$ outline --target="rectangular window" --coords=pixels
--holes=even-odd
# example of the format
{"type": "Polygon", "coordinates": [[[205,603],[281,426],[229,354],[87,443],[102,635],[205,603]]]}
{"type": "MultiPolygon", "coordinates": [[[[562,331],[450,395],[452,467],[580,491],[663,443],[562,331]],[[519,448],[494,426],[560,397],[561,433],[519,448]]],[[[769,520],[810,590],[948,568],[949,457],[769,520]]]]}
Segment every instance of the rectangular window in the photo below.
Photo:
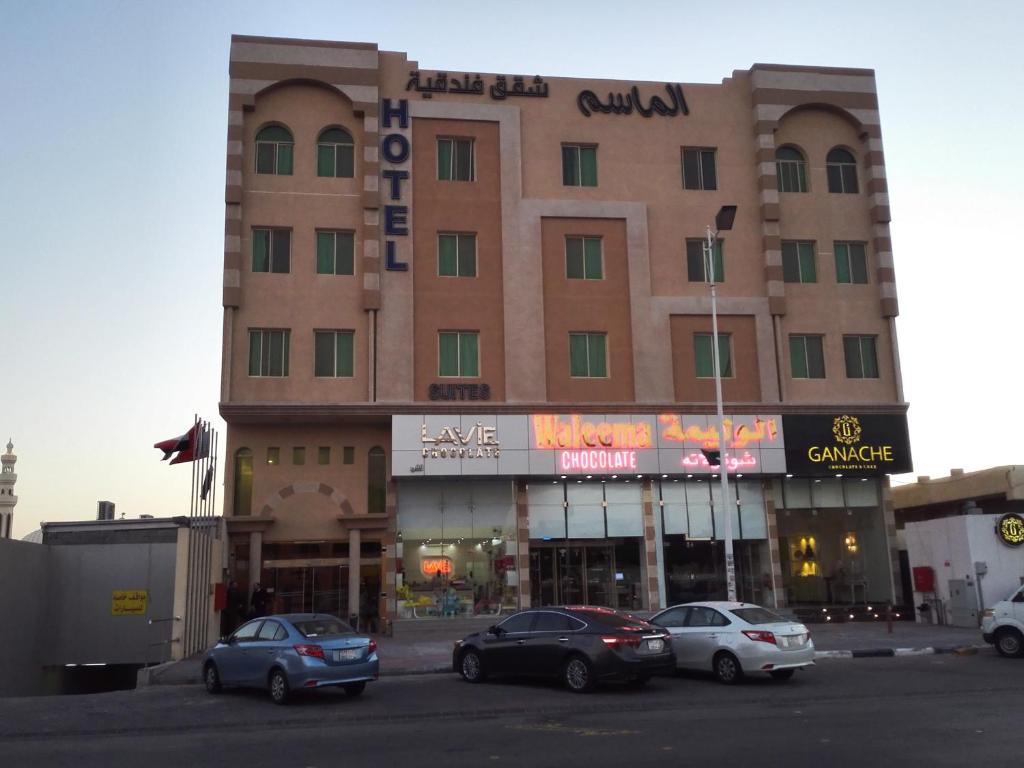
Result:
{"type": "Polygon", "coordinates": [[[300,466],[305,464],[305,447],[293,447],[292,461],[293,465],[300,466]]]}
{"type": "Polygon", "coordinates": [[[460,234],[440,233],[438,237],[438,275],[450,277],[476,277],[477,273],[476,256],[476,234],[460,234]]]}
{"type": "Polygon", "coordinates": [[[568,279],[589,279],[598,280],[603,279],[602,238],[597,237],[568,236],[566,240],[566,275],[568,279]]]}
{"type": "Polygon", "coordinates": [[[439,376],[446,377],[479,377],[479,333],[475,331],[441,331],[439,335],[439,376]]]}
{"type": "Polygon", "coordinates": [[[354,275],[354,233],[345,231],[335,231],[317,230],[316,235],[316,274],[339,275],[354,275]]]}
{"type": "Polygon", "coordinates": [[[825,378],[825,371],[823,351],[823,337],[819,335],[791,335],[789,339],[790,347],[791,373],[793,378],[810,378],[821,379],[825,378]]]}
{"type": "Polygon", "coordinates": [[[253,236],[252,271],[257,272],[290,273],[290,243],[291,231],[286,229],[254,228],[252,232],[253,236]]]}
{"type": "Polygon", "coordinates": [[[353,377],[354,332],[347,330],[338,331],[315,331],[315,339],[314,352],[316,377],[353,377]]]}
{"type": "Polygon", "coordinates": [[[716,153],[715,148],[689,148],[683,147],[683,185],[686,190],[717,190],[716,153]]]}
{"type": "Polygon", "coordinates": [[[288,377],[290,330],[256,329],[250,329],[249,334],[250,347],[249,354],[249,375],[256,377],[288,377]]]}
{"type": "Polygon", "coordinates": [[[865,247],[864,243],[848,242],[834,242],[834,248],[837,283],[853,283],[866,284],[868,280],[865,247]]]}
{"type": "MultiPolygon", "coordinates": [[[[714,378],[714,366],[712,334],[708,333],[695,333],[694,338],[695,368],[697,378],[714,378]]],[[[719,358],[721,369],[721,375],[724,379],[733,377],[731,346],[731,334],[718,333],[719,358]]]]}
{"type": "Polygon", "coordinates": [[[876,336],[843,336],[847,377],[856,379],[863,378],[879,378],[876,350],[876,336]]]}
{"type": "Polygon", "coordinates": [[[343,449],[343,464],[348,465],[354,465],[354,447],[350,446],[344,446],[343,449]]]}
{"type": "Polygon", "coordinates": [[[814,242],[808,241],[782,241],[782,256],[784,276],[784,281],[788,283],[816,283],[816,273],[814,249],[814,242]]]}
{"type": "MultiPolygon", "coordinates": [[[[689,282],[708,282],[706,254],[706,240],[700,239],[690,239],[686,241],[687,261],[687,274],[689,282]]],[[[719,283],[724,282],[724,240],[716,239],[714,244],[713,265],[714,282],[719,283]]]]}
{"type": "Polygon", "coordinates": [[[563,186],[574,186],[597,187],[597,162],[596,155],[597,147],[592,145],[562,145],[563,186]]]}
{"type": "Polygon", "coordinates": [[[569,334],[570,364],[570,375],[574,378],[607,378],[607,334],[602,332],[578,332],[569,334]]]}
{"type": "Polygon", "coordinates": [[[445,181],[475,181],[474,154],[474,143],[472,139],[447,138],[438,138],[437,143],[438,171],[438,180],[445,181]]]}
{"type": "Polygon", "coordinates": [[[318,465],[330,465],[330,456],[331,450],[329,446],[322,446],[318,448],[318,465]]]}
{"type": "Polygon", "coordinates": [[[269,465],[280,465],[280,451],[279,447],[267,447],[266,463],[269,465]]]}

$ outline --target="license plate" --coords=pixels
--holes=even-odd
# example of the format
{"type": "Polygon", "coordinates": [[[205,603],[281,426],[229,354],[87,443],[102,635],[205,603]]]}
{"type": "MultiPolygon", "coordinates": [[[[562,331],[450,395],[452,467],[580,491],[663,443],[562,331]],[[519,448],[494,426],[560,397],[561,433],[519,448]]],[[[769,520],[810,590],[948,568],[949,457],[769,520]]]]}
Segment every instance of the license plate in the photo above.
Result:
{"type": "Polygon", "coordinates": [[[799,647],[804,644],[806,635],[801,634],[796,635],[786,636],[779,636],[778,639],[780,648],[790,648],[799,647]]]}
{"type": "Polygon", "coordinates": [[[356,648],[354,649],[350,649],[334,650],[334,661],[350,661],[359,658],[361,654],[361,649],[356,648]]]}
{"type": "Polygon", "coordinates": [[[661,652],[664,647],[664,641],[661,639],[651,639],[647,641],[647,649],[651,652],[661,652]]]}

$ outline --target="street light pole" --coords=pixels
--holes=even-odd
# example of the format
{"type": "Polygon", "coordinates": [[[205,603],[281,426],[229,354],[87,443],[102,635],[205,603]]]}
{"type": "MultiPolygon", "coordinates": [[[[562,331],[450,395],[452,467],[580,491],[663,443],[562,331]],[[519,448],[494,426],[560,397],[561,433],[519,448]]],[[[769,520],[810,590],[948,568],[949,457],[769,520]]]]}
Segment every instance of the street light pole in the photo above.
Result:
{"type": "Polygon", "coordinates": [[[737,206],[723,206],[716,215],[714,231],[710,225],[707,228],[707,240],[705,246],[705,273],[710,285],[712,317],[712,344],[717,416],[719,431],[719,471],[721,483],[721,504],[724,520],[724,549],[726,573],[727,597],[728,601],[737,601],[737,588],[733,547],[732,510],[736,504],[729,504],[728,479],[728,470],[726,460],[726,451],[729,440],[729,434],[725,424],[723,404],[717,314],[717,296],[714,266],[714,249],[719,231],[731,230],[737,206]]]}

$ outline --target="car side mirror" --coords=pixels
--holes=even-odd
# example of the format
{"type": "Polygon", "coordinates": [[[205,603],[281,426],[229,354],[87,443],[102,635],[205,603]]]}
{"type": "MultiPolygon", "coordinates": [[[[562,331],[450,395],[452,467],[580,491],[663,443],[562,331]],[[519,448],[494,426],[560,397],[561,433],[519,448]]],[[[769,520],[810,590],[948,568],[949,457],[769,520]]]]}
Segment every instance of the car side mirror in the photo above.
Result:
{"type": "Polygon", "coordinates": [[[219,644],[229,644],[229,640],[230,640],[229,636],[221,636],[218,641],[219,644]]]}
{"type": "Polygon", "coordinates": [[[493,625],[487,629],[488,633],[497,636],[499,636],[504,633],[504,630],[500,627],[496,625],[493,625]]]}

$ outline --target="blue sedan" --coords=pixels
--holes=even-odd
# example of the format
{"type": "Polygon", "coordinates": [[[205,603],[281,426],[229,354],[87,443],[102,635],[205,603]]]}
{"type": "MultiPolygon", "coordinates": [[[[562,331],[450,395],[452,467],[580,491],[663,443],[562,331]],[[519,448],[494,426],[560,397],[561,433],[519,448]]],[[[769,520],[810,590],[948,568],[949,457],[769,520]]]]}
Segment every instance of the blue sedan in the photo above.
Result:
{"type": "Polygon", "coordinates": [[[357,696],[364,690],[366,683],[379,677],[379,661],[376,642],[355,632],[350,625],[335,617],[324,614],[288,614],[263,617],[247,622],[207,652],[203,662],[204,683],[208,692],[217,693],[226,685],[269,689],[273,702],[284,705],[291,692],[329,686],[341,686],[349,696],[357,696]]]}

